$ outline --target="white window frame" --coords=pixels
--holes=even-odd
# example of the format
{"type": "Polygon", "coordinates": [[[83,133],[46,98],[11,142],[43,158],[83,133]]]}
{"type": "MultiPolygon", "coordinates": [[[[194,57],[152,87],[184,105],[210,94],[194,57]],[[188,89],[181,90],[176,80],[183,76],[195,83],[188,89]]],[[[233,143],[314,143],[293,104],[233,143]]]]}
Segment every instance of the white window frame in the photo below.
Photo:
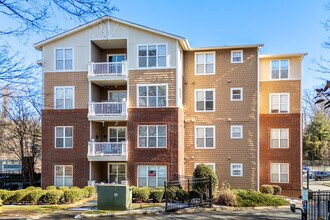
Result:
{"type": "Polygon", "coordinates": [[[75,86],[54,86],[54,109],[60,110],[71,109],[75,109],[75,86]],[[66,101],[65,97],[64,98],[64,102],[63,106],[65,107],[61,108],[56,108],[57,97],[56,96],[56,90],[59,89],[64,89],[64,96],[65,96],[65,89],[67,88],[71,88],[73,93],[72,96],[72,102],[73,100],[72,108],[66,108],[65,103],[65,99],[66,101]]]}
{"type": "Polygon", "coordinates": [[[65,179],[67,176],[65,174],[65,167],[68,166],[72,167],[72,186],[68,186],[70,187],[74,186],[74,174],[73,165],[54,165],[54,186],[59,187],[56,184],[56,167],[61,166],[63,167],[63,172],[62,181],[63,185],[62,183],[62,186],[67,186],[64,183],[65,183],[65,179]]]}
{"type": "Polygon", "coordinates": [[[243,125],[231,125],[231,131],[230,135],[231,139],[243,139],[243,125]],[[233,132],[234,128],[240,128],[240,132],[241,130],[240,135],[239,137],[235,137],[233,136],[233,132]]]}
{"type": "MultiPolygon", "coordinates": [[[[124,165],[125,167],[125,181],[127,181],[127,164],[125,163],[108,163],[108,164],[107,168],[108,166],[107,174],[109,184],[110,182],[110,165],[117,165],[116,175],[117,181],[118,179],[118,165],[124,165]]],[[[122,184],[120,183],[115,183],[118,184],[122,184]]]]}
{"type": "Polygon", "coordinates": [[[270,168],[269,166],[270,172],[270,182],[273,183],[290,183],[290,164],[288,163],[270,163],[270,168]],[[278,169],[279,169],[279,182],[272,182],[272,177],[271,179],[272,174],[271,171],[271,167],[272,165],[276,165],[279,166],[278,169]],[[281,165],[280,167],[281,164],[286,164],[288,169],[288,174],[287,172],[288,177],[288,181],[286,182],[282,182],[281,179],[281,168],[280,170],[281,165]]]}
{"type": "Polygon", "coordinates": [[[216,129],[214,125],[210,126],[194,126],[194,137],[195,149],[207,150],[208,149],[215,149],[216,147],[216,134],[215,129],[216,129]],[[213,147],[206,147],[206,138],[204,135],[204,142],[204,147],[197,147],[197,128],[203,128],[204,130],[204,134],[205,136],[206,132],[205,133],[206,128],[213,128],[213,147]]]}
{"type": "Polygon", "coordinates": [[[289,80],[290,78],[290,59],[273,59],[271,60],[270,61],[270,79],[273,80],[289,80]],[[288,78],[281,78],[281,68],[280,64],[282,60],[283,61],[284,60],[288,61],[288,78]],[[273,71],[272,61],[279,61],[279,78],[272,78],[272,69],[273,71]]]}
{"type": "Polygon", "coordinates": [[[270,148],[275,149],[288,149],[290,144],[289,143],[290,136],[289,129],[287,128],[271,128],[270,131],[270,136],[269,134],[270,140],[270,148]],[[287,137],[288,135],[287,142],[287,147],[281,147],[281,143],[280,143],[282,139],[281,138],[281,130],[286,130],[287,132],[287,137]],[[279,138],[277,139],[278,141],[278,146],[276,147],[272,147],[272,140],[274,140],[270,137],[272,137],[272,131],[273,131],[276,130],[279,132],[279,138]]]}
{"type": "Polygon", "coordinates": [[[215,51],[212,51],[208,52],[195,52],[195,62],[194,66],[195,70],[194,69],[195,75],[215,75],[216,69],[216,53],[215,51]],[[213,72],[211,73],[206,73],[206,54],[213,54],[213,72]],[[200,54],[204,55],[204,64],[203,62],[204,68],[204,73],[197,73],[197,55],[202,55],[200,54]]]}
{"type": "Polygon", "coordinates": [[[290,112],[290,93],[270,93],[269,96],[269,110],[270,114],[289,114],[290,112]],[[283,95],[287,95],[288,97],[288,101],[287,105],[288,107],[288,111],[286,112],[281,112],[280,100],[280,96],[283,95]],[[270,101],[272,101],[271,97],[273,96],[279,96],[279,101],[278,106],[279,104],[279,112],[275,113],[272,113],[272,102],[270,101]]]}
{"type": "Polygon", "coordinates": [[[231,63],[244,63],[244,61],[243,50],[231,50],[231,63]],[[233,60],[234,56],[233,57],[234,53],[238,53],[237,52],[241,53],[241,61],[238,62],[233,60]]]}
{"type": "MultiPolygon", "coordinates": [[[[127,100],[127,90],[108,90],[108,100],[106,101],[110,101],[110,94],[113,93],[126,93],[126,102],[127,100]]],[[[123,100],[119,102],[125,102],[123,100]]]]}
{"type": "Polygon", "coordinates": [[[152,43],[150,44],[138,44],[137,47],[137,68],[140,69],[158,69],[167,68],[169,67],[168,56],[168,44],[166,43],[156,43],[152,44],[152,43]],[[156,66],[154,67],[148,67],[148,46],[156,46],[156,66]],[[147,59],[146,63],[146,67],[140,67],[139,64],[139,47],[141,47],[142,46],[146,46],[147,48],[147,54],[146,59],[147,59]],[[158,66],[158,46],[165,46],[166,48],[166,53],[165,58],[166,56],[165,66],[158,66]]]}
{"type": "MultiPolygon", "coordinates": [[[[168,107],[168,84],[166,83],[162,83],[164,84],[137,84],[136,87],[137,91],[136,96],[136,104],[137,108],[165,108],[168,107]],[[150,86],[157,86],[157,93],[158,91],[158,86],[166,86],[166,105],[164,106],[158,106],[158,101],[156,102],[157,106],[151,106],[149,107],[149,101],[148,88],[147,91],[147,106],[143,107],[145,106],[140,107],[139,104],[139,87],[148,87],[150,86]]],[[[159,97],[157,96],[156,96],[157,98],[159,97]]]]}
{"type": "Polygon", "coordinates": [[[138,135],[137,135],[138,137],[137,142],[138,148],[157,149],[167,148],[167,144],[168,138],[167,139],[168,134],[167,136],[168,130],[167,125],[142,125],[138,125],[138,135]],[[149,147],[149,137],[148,133],[149,129],[150,126],[156,126],[156,147],[149,147]],[[159,147],[158,144],[158,139],[159,137],[163,137],[164,136],[159,136],[158,133],[158,127],[161,126],[165,127],[166,131],[166,137],[165,135],[166,143],[165,147],[159,147]],[[140,147],[139,138],[140,140],[140,132],[139,134],[140,127],[144,127],[145,126],[147,127],[147,136],[142,136],[147,138],[147,141],[146,146],[148,147],[140,147]]]}
{"type": "Polygon", "coordinates": [[[54,50],[54,70],[57,72],[63,72],[70,71],[74,71],[74,48],[72,47],[55,47],[54,50]],[[72,51],[72,69],[66,69],[65,66],[65,49],[71,49],[72,51]],[[63,56],[63,68],[62,70],[58,70],[56,66],[56,60],[57,62],[56,55],[56,50],[62,50],[63,56]]]}
{"type": "Polygon", "coordinates": [[[152,165],[154,164],[144,165],[142,164],[137,166],[137,186],[140,187],[139,184],[139,166],[146,166],[147,171],[146,182],[148,187],[149,187],[148,182],[149,182],[148,179],[149,179],[148,174],[149,166],[155,166],[157,167],[156,178],[156,188],[160,186],[163,186],[164,183],[161,183],[161,185],[159,185],[158,178],[159,178],[158,173],[159,175],[159,167],[166,167],[166,172],[165,181],[167,181],[168,172],[168,168],[167,165],[152,165]]]}
{"type": "Polygon", "coordinates": [[[74,130],[73,126],[55,126],[54,129],[54,138],[55,136],[54,142],[55,146],[53,146],[57,149],[73,149],[74,143],[74,130]],[[65,132],[65,128],[71,128],[72,130],[72,146],[70,147],[65,147],[65,137],[66,139],[65,132]],[[56,128],[63,128],[63,147],[57,147],[56,144],[57,146],[56,141],[57,137],[56,134],[56,128]]]}
{"type": "Polygon", "coordinates": [[[230,88],[230,92],[231,96],[230,99],[231,97],[231,101],[243,101],[243,88],[242,87],[239,87],[235,88],[230,88]],[[240,90],[240,99],[234,99],[233,96],[234,95],[233,92],[235,90],[240,90]]]}
{"type": "Polygon", "coordinates": [[[231,163],[230,165],[230,169],[231,177],[242,177],[243,175],[243,164],[241,163],[231,163]],[[240,166],[240,173],[241,171],[240,175],[237,175],[233,173],[233,167],[235,166],[240,166]]]}
{"type": "Polygon", "coordinates": [[[195,107],[195,112],[215,112],[215,105],[216,107],[215,100],[216,100],[215,97],[215,89],[195,89],[194,99],[195,107]],[[205,101],[206,96],[206,94],[205,96],[206,91],[212,91],[213,93],[213,110],[206,110],[206,99],[205,101]],[[202,92],[200,91],[204,92],[204,104],[205,110],[197,110],[197,92],[202,92]]]}
{"type": "Polygon", "coordinates": [[[216,174],[216,164],[214,163],[194,163],[194,167],[195,169],[198,165],[203,164],[208,166],[212,166],[211,170],[212,169],[216,174]]]}

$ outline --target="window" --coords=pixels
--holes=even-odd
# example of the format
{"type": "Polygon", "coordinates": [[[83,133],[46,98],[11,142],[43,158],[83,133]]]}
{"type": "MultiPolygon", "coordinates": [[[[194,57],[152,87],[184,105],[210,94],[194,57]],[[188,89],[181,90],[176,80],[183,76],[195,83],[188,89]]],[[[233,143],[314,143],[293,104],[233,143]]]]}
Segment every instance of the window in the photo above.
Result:
{"type": "Polygon", "coordinates": [[[195,168],[198,166],[196,165],[203,164],[209,167],[210,169],[211,167],[211,170],[215,172],[215,163],[195,163],[195,168]]]}
{"type": "Polygon", "coordinates": [[[71,165],[55,165],[55,167],[54,186],[59,187],[64,186],[68,187],[72,187],[73,185],[73,166],[71,165]]]}
{"type": "Polygon", "coordinates": [[[208,90],[195,90],[195,111],[214,111],[214,99],[215,101],[214,89],[210,89],[208,90]]]}
{"type": "Polygon", "coordinates": [[[122,181],[126,181],[126,165],[124,164],[111,164],[113,163],[109,164],[109,183],[121,184],[122,181]]]}
{"type": "Polygon", "coordinates": [[[243,126],[241,125],[232,125],[231,128],[231,139],[242,139],[243,137],[243,126]]]}
{"type": "Polygon", "coordinates": [[[72,48],[65,48],[61,49],[55,49],[55,69],[58,70],[72,70],[73,68],[73,52],[72,48]]]}
{"type": "Polygon", "coordinates": [[[195,148],[202,148],[206,149],[211,148],[215,148],[215,127],[213,126],[196,126],[195,129],[195,148]]]}
{"type": "Polygon", "coordinates": [[[215,52],[209,52],[205,53],[196,53],[195,56],[195,73],[196,75],[209,74],[215,74],[215,52]]]}
{"type": "Polygon", "coordinates": [[[54,90],[55,95],[54,108],[57,109],[73,109],[74,107],[74,87],[70,86],[67,86],[63,87],[55,87],[54,90]]]}
{"type": "Polygon", "coordinates": [[[274,113],[289,113],[289,94],[270,94],[270,99],[271,99],[270,103],[271,111],[269,112],[274,113]]]}
{"type": "Polygon", "coordinates": [[[61,126],[62,127],[57,126],[59,127],[55,127],[55,148],[72,148],[73,146],[73,127],[61,126]]]}
{"type": "Polygon", "coordinates": [[[231,101],[242,101],[243,99],[243,88],[231,88],[231,101]]]}
{"type": "Polygon", "coordinates": [[[288,140],[289,138],[289,129],[270,129],[270,147],[273,148],[288,148],[289,146],[288,140]]]}
{"type": "Polygon", "coordinates": [[[289,61],[287,60],[272,60],[271,63],[271,78],[274,79],[288,79],[289,75],[289,61]]]}
{"type": "Polygon", "coordinates": [[[235,51],[231,51],[231,63],[243,63],[243,50],[233,50],[235,51]]]}
{"type": "Polygon", "coordinates": [[[137,145],[141,148],[166,148],[167,144],[167,127],[164,125],[156,125],[158,126],[150,125],[148,126],[144,125],[140,125],[139,127],[138,125],[139,135],[138,139],[139,145],[137,145]]]}
{"type": "Polygon", "coordinates": [[[138,46],[138,65],[140,68],[161,67],[165,67],[168,65],[166,64],[167,50],[166,45],[140,45],[142,46],[138,46]]]}
{"type": "Polygon", "coordinates": [[[164,182],[165,182],[167,178],[167,167],[165,166],[151,166],[139,165],[138,168],[138,187],[149,186],[147,187],[154,188],[164,186],[164,182]]]}
{"type": "Polygon", "coordinates": [[[287,163],[273,163],[271,164],[270,165],[270,170],[271,174],[270,178],[271,178],[270,182],[273,183],[289,183],[289,164],[287,163]]]}
{"type": "Polygon", "coordinates": [[[166,107],[167,105],[167,85],[138,85],[138,106],[141,107],[166,107]]]}
{"type": "Polygon", "coordinates": [[[231,176],[239,176],[239,177],[243,176],[243,165],[240,163],[231,163],[231,176]]]}

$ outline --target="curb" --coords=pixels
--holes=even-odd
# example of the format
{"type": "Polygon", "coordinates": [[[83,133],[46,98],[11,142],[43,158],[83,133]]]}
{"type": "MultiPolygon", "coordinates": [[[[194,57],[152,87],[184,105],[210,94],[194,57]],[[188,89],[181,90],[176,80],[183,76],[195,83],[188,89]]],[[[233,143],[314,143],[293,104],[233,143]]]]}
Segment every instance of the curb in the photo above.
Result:
{"type": "Polygon", "coordinates": [[[158,211],[152,210],[131,210],[127,211],[120,211],[112,213],[108,213],[92,214],[81,214],[80,216],[84,218],[88,218],[105,217],[114,217],[118,216],[133,215],[154,215],[159,214],[164,212],[165,211],[156,210],[158,211]]]}

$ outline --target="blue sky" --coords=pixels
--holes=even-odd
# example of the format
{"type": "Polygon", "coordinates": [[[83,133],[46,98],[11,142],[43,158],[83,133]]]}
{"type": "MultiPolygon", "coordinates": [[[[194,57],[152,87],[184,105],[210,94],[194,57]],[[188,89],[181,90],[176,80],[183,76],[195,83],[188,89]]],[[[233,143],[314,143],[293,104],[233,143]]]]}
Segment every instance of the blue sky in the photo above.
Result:
{"type": "MultiPolygon", "coordinates": [[[[261,54],[308,52],[308,56],[304,58],[303,83],[303,88],[312,88],[317,85],[322,84],[323,81],[316,78],[325,77],[330,78],[330,76],[323,76],[312,70],[314,60],[318,60],[321,55],[328,56],[330,51],[323,48],[322,44],[330,34],[325,31],[321,24],[323,22],[330,17],[330,12],[325,9],[326,0],[207,0],[202,1],[180,0],[168,0],[164,1],[158,0],[112,0],[112,3],[118,7],[119,11],[114,12],[113,16],[175,34],[186,37],[193,47],[246,44],[262,43],[266,45],[261,50],[261,54]]],[[[32,54],[32,58],[36,60],[42,56],[27,44],[21,47],[27,46],[27,53],[32,54]]],[[[65,28],[71,28],[77,25],[72,20],[64,21],[62,17],[59,23],[65,28]]],[[[35,36],[28,40],[32,44],[42,39],[42,36],[35,36]]]]}

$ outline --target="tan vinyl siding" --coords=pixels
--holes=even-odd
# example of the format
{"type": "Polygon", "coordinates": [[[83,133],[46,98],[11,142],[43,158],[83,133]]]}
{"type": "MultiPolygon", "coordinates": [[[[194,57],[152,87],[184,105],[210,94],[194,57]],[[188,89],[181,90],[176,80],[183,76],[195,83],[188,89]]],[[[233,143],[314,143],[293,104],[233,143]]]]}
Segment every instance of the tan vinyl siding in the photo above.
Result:
{"type": "Polygon", "coordinates": [[[44,73],[44,109],[54,109],[54,87],[59,86],[74,86],[75,94],[74,93],[75,104],[74,102],[75,109],[88,109],[88,87],[87,72],[53,72],[51,73],[44,73]]]}
{"type": "Polygon", "coordinates": [[[216,50],[216,75],[194,75],[195,61],[195,52],[185,52],[184,71],[184,107],[186,123],[185,124],[185,154],[187,158],[185,161],[185,175],[192,175],[195,163],[216,163],[216,172],[219,178],[220,183],[226,180],[234,187],[252,188],[257,189],[257,94],[257,48],[244,49],[244,63],[240,64],[231,64],[231,50],[216,50]],[[194,93],[196,89],[215,89],[215,112],[195,112],[194,93]],[[215,149],[195,149],[195,126],[206,126],[208,125],[214,125],[216,130],[215,133],[215,149]],[[243,139],[234,140],[230,138],[230,125],[243,125],[243,139]],[[243,177],[230,177],[230,163],[243,163],[243,177]],[[235,88],[238,87],[243,87],[243,101],[238,101],[234,102],[230,101],[230,88],[235,88]]]}

